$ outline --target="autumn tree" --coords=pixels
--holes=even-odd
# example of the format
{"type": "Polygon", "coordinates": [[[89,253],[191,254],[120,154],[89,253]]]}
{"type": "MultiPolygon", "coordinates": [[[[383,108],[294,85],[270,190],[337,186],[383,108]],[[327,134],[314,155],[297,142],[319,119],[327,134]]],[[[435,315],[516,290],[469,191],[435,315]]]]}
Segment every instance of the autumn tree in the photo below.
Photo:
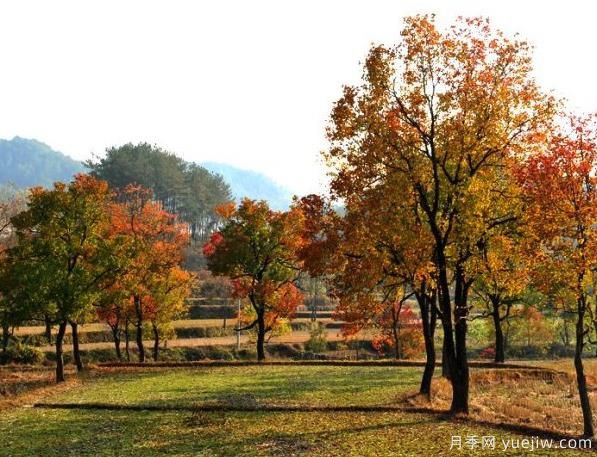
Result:
{"type": "Polygon", "coordinates": [[[218,208],[219,213],[225,220],[224,225],[220,231],[215,233],[203,248],[210,269],[214,274],[227,276],[232,279],[236,297],[248,298],[255,313],[254,320],[241,330],[257,327],[257,357],[260,362],[265,359],[264,345],[266,334],[271,331],[278,319],[292,316],[297,307],[302,301],[302,295],[294,284],[302,265],[296,257],[302,241],[301,230],[304,215],[295,207],[287,212],[272,211],[265,202],[244,199],[238,207],[231,204],[218,208]]]}
{"type": "Polygon", "coordinates": [[[77,369],[83,369],[78,347],[77,325],[99,299],[112,282],[119,267],[120,256],[115,254],[120,250],[107,235],[109,219],[107,210],[111,197],[107,183],[85,175],[77,175],[71,184],[56,183],[51,191],[36,187],[30,191],[27,202],[27,210],[12,218],[19,244],[9,250],[12,284],[12,298],[28,309],[30,316],[41,313],[49,315],[59,327],[55,342],[56,350],[56,382],[64,381],[63,341],[68,323],[72,326],[73,348],[77,369]]]}
{"type": "Polygon", "coordinates": [[[139,361],[144,362],[145,358],[143,327],[145,322],[153,322],[154,336],[154,355],[157,359],[157,347],[159,343],[159,332],[158,323],[172,318],[177,315],[190,291],[188,285],[192,279],[190,275],[179,267],[184,258],[184,249],[189,239],[188,229],[186,225],[177,222],[176,216],[162,209],[160,204],[151,200],[151,191],[139,186],[129,185],[118,195],[118,202],[112,205],[111,229],[116,236],[120,237],[129,255],[126,270],[118,279],[119,290],[117,295],[122,301],[113,305],[125,309],[126,316],[133,316],[135,329],[139,361]]]}
{"type": "MultiPolygon", "coordinates": [[[[466,343],[469,292],[476,275],[473,259],[479,255],[479,247],[498,227],[512,220],[513,214],[495,211],[496,202],[507,197],[500,188],[494,189],[495,174],[501,172],[510,156],[530,150],[543,139],[552,114],[552,104],[540,91],[531,77],[530,48],[525,42],[509,39],[499,32],[492,30],[485,19],[460,19],[445,32],[438,31],[432,17],[417,16],[407,18],[401,41],[396,47],[374,46],[366,59],[362,85],[344,87],[344,94],[333,109],[328,135],[331,145],[325,156],[333,172],[332,193],[341,200],[356,199],[362,190],[374,188],[389,180],[407,189],[412,198],[412,212],[431,238],[439,310],[445,342],[445,353],[452,389],[451,413],[468,413],[469,376],[466,343]]],[[[508,208],[507,204],[498,204],[497,208],[508,208]]]]}
{"type": "Polygon", "coordinates": [[[535,264],[535,281],[548,294],[554,291],[554,283],[557,293],[572,296],[575,304],[576,322],[576,341],[574,361],[579,394],[584,420],[583,427],[584,435],[593,437],[594,433],[591,409],[581,353],[594,329],[594,321],[597,316],[595,292],[595,277],[597,269],[597,115],[583,118],[570,117],[560,133],[551,138],[548,146],[527,158],[520,170],[519,177],[528,198],[529,225],[534,235],[530,242],[539,248],[533,249],[535,264]]]}

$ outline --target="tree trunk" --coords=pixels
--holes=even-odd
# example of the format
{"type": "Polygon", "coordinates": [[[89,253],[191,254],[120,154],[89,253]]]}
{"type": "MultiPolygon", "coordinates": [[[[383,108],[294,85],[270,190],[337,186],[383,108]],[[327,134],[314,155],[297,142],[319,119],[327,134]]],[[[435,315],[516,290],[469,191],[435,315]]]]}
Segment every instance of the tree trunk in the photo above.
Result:
{"type": "Polygon", "coordinates": [[[6,353],[8,346],[8,345],[10,338],[10,327],[7,323],[3,323],[2,326],[2,353],[6,353]]]}
{"type": "Polygon", "coordinates": [[[130,363],[130,345],[129,322],[128,317],[125,321],[125,351],[128,363],[129,361],[130,363]]]}
{"type": "Polygon", "coordinates": [[[45,336],[48,343],[48,344],[52,344],[52,322],[48,315],[44,316],[45,326],[45,336]]]}
{"type": "Polygon", "coordinates": [[[583,417],[583,436],[590,438],[594,436],[591,406],[588,394],[586,381],[582,359],[582,353],[584,345],[584,319],[586,304],[582,295],[577,298],[578,308],[578,317],[576,325],[576,339],[574,363],[576,372],[577,383],[583,417]]]}
{"type": "Polygon", "coordinates": [[[438,288],[439,299],[442,315],[442,325],[444,332],[444,342],[443,361],[446,365],[452,388],[452,401],[450,409],[451,414],[468,414],[469,373],[466,349],[466,339],[467,325],[466,321],[467,311],[467,293],[469,285],[465,282],[464,271],[461,265],[456,265],[454,275],[455,280],[454,303],[454,327],[452,323],[452,310],[446,260],[443,251],[438,248],[436,252],[438,269],[438,288]]]}
{"type": "Polygon", "coordinates": [[[152,326],[154,339],[153,352],[153,359],[154,361],[158,361],[159,351],[159,331],[157,325],[153,322],[152,321],[152,326]]]}
{"type": "Polygon", "coordinates": [[[424,293],[422,294],[417,294],[416,297],[420,307],[423,333],[425,343],[426,361],[419,393],[430,399],[431,395],[431,387],[433,375],[435,368],[436,358],[434,341],[434,337],[437,315],[435,304],[435,296],[430,297],[424,293]]]}
{"type": "Polygon", "coordinates": [[[73,356],[77,370],[77,372],[81,372],[84,368],[81,357],[79,344],[78,329],[78,324],[74,322],[70,322],[72,333],[73,356]]]}
{"type": "Polygon", "coordinates": [[[452,414],[456,414],[461,413],[468,414],[469,380],[469,369],[468,365],[466,344],[467,322],[468,306],[467,308],[468,289],[469,285],[465,282],[464,272],[463,268],[458,264],[455,269],[455,293],[454,302],[455,306],[454,313],[455,327],[455,356],[453,361],[455,363],[451,372],[451,379],[453,391],[453,396],[450,410],[452,414]]]}
{"type": "Polygon", "coordinates": [[[66,330],[67,324],[67,320],[60,322],[58,330],[55,341],[56,355],[56,383],[60,383],[65,381],[64,370],[63,347],[63,341],[66,330]]]}
{"type": "Polygon", "coordinates": [[[504,336],[502,328],[500,315],[499,310],[499,301],[492,300],[492,307],[493,305],[492,316],[494,325],[495,333],[495,354],[494,361],[497,363],[503,363],[505,360],[505,353],[504,336]]]}
{"type": "Polygon", "coordinates": [[[442,344],[442,377],[447,378],[445,379],[450,379],[450,375],[449,362],[447,352],[447,345],[445,335],[445,333],[444,336],[442,344]]]}
{"type": "Polygon", "coordinates": [[[258,326],[257,329],[257,356],[258,362],[265,360],[265,353],[264,349],[265,337],[265,311],[261,309],[257,311],[258,326]]]}
{"type": "Polygon", "coordinates": [[[395,350],[395,359],[400,361],[401,357],[400,336],[399,333],[399,322],[394,313],[393,318],[393,328],[392,326],[393,335],[395,350]]]}
{"type": "Polygon", "coordinates": [[[136,341],[138,349],[138,356],[139,362],[145,362],[145,353],[143,343],[143,318],[141,302],[140,297],[136,296],[134,298],[136,314],[137,318],[136,323],[136,341]]]}
{"type": "Polygon", "coordinates": [[[122,361],[122,355],[120,347],[121,340],[120,335],[120,329],[118,324],[111,326],[111,327],[115,348],[115,352],[117,357],[119,361],[122,361]]]}

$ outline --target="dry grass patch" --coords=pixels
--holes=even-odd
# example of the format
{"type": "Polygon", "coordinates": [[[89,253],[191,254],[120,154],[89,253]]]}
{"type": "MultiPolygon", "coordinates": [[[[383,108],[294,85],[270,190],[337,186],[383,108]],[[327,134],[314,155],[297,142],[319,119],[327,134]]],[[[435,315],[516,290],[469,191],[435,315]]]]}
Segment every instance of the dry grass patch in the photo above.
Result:
{"type": "Polygon", "coordinates": [[[72,375],[74,371],[71,369],[67,370],[67,381],[59,385],[55,384],[55,373],[53,369],[42,367],[28,367],[18,366],[12,367],[8,366],[0,368],[0,410],[25,405],[32,404],[51,393],[63,392],[81,384],[81,379],[72,375]]]}
{"type": "MultiPolygon", "coordinates": [[[[533,370],[488,369],[488,370],[471,370],[470,405],[470,419],[490,423],[529,426],[551,432],[572,435],[580,435],[582,431],[582,415],[576,387],[575,377],[570,373],[539,369],[533,370]]],[[[419,396],[415,396],[408,399],[409,404],[416,407],[430,407],[434,410],[443,411],[449,409],[451,401],[451,386],[446,378],[435,378],[433,385],[433,396],[431,404],[419,396]]],[[[593,385],[590,394],[593,410],[597,412],[597,393],[593,385]]]]}

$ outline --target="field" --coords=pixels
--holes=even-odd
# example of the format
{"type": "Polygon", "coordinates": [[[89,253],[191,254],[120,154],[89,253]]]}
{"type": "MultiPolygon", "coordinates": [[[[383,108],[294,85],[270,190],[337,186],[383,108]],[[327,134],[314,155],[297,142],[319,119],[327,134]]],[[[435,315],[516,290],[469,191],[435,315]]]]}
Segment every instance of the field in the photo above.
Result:
{"type": "MultiPolygon", "coordinates": [[[[21,400],[2,407],[0,422],[0,456],[150,456],[165,455],[188,456],[230,456],[307,455],[312,456],[504,455],[502,441],[534,436],[539,433],[524,429],[524,421],[492,424],[477,410],[466,420],[448,419],[441,414],[443,385],[439,379],[436,384],[439,391],[437,401],[421,408],[411,395],[418,387],[421,369],[400,367],[334,366],[286,366],[204,367],[188,369],[95,369],[76,380],[72,375],[65,386],[42,388],[38,393],[14,397],[21,400]],[[466,447],[464,440],[469,436],[496,436],[496,450],[466,447]],[[453,434],[462,437],[463,449],[449,451],[453,434]]],[[[505,375],[490,374],[500,370],[473,370],[473,382],[478,384],[470,395],[492,399],[491,382],[502,380],[499,396],[511,379],[527,376],[524,371],[501,370],[505,375]]],[[[586,455],[586,451],[536,450],[531,455],[586,455]]],[[[534,387],[554,385],[554,379],[535,376],[534,387]]],[[[524,449],[507,455],[528,455],[524,449]]]]}

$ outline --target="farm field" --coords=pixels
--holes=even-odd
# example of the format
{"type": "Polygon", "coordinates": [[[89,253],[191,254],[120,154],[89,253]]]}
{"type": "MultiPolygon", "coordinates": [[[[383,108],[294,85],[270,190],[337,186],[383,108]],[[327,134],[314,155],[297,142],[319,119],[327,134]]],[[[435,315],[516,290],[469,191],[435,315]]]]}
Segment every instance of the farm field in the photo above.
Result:
{"type": "MultiPolygon", "coordinates": [[[[420,369],[389,367],[276,366],[250,366],[183,369],[146,369],[94,370],[55,389],[47,388],[37,396],[26,396],[22,404],[4,408],[0,421],[0,456],[7,456],[115,456],[254,456],[298,455],[329,456],[492,455],[528,455],[526,450],[503,452],[501,440],[524,439],[513,418],[506,424],[491,424],[480,415],[474,403],[470,420],[450,421],[432,409],[411,408],[410,395],[418,389],[420,369]],[[497,449],[465,448],[464,441],[469,436],[495,436],[497,449]],[[453,434],[462,437],[463,449],[449,451],[453,434]],[[28,407],[35,403],[48,407],[28,407]]],[[[527,375],[518,371],[503,375],[473,369],[473,396],[491,398],[491,386],[502,380],[498,391],[504,391],[511,379],[527,375]]],[[[587,455],[586,451],[560,450],[535,450],[531,455],[587,455]]],[[[540,383],[546,388],[554,383],[554,379],[527,378],[529,389],[536,389],[540,383]]],[[[444,385],[438,379],[438,406],[441,407],[444,385]]]]}

